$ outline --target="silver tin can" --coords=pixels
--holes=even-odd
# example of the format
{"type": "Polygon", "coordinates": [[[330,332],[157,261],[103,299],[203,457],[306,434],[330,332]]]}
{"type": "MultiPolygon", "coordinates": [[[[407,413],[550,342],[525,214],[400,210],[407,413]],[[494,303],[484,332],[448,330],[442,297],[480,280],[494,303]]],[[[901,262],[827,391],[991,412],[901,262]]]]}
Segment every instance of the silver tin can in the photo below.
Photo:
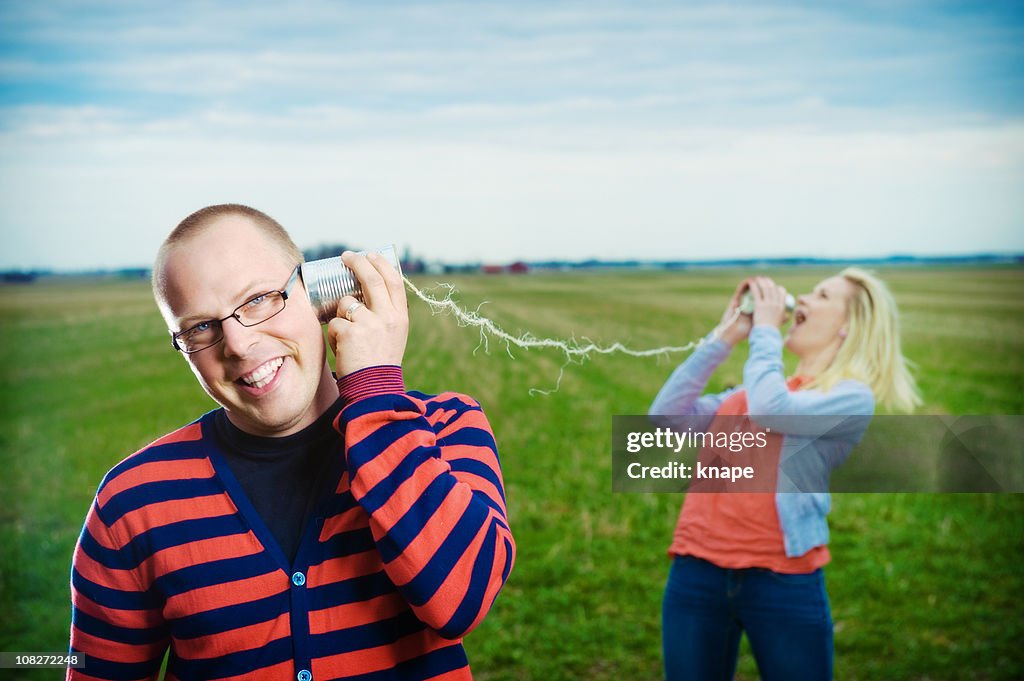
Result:
{"type": "MultiPolygon", "coordinates": [[[[345,296],[352,296],[361,302],[363,301],[362,289],[353,272],[342,263],[341,256],[301,263],[301,275],[311,304],[321,323],[327,323],[337,316],[338,302],[345,296]]],[[[392,245],[370,251],[359,251],[363,254],[374,252],[384,255],[401,275],[401,268],[396,248],[392,245]]]]}
{"type": "MultiPolygon", "coordinates": [[[[739,311],[744,314],[752,314],[754,310],[755,306],[754,298],[751,292],[747,289],[742,295],[739,307],[739,311]]],[[[795,309],[796,301],[792,294],[786,294],[785,303],[786,308],[790,313],[795,309]]]]}

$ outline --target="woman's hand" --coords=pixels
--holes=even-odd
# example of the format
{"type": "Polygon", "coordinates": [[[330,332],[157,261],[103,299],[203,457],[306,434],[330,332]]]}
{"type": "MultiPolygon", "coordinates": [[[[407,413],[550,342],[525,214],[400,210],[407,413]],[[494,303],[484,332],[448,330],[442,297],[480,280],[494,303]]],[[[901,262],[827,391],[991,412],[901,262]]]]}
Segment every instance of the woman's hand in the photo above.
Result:
{"type": "Polygon", "coordinates": [[[747,337],[752,327],[751,316],[738,313],[739,304],[743,293],[750,285],[751,279],[747,279],[739,284],[730,301],[719,325],[716,329],[716,335],[732,347],[747,337]]]}
{"type": "Polygon", "coordinates": [[[751,280],[750,288],[755,304],[752,323],[756,325],[762,324],[769,325],[779,328],[786,321],[788,314],[785,303],[787,290],[767,277],[756,277],[751,280]]]}
{"type": "Polygon", "coordinates": [[[336,358],[336,374],[339,378],[364,368],[377,365],[401,365],[407,341],[409,324],[406,294],[403,279],[386,258],[378,253],[362,255],[347,251],[342,256],[342,261],[353,272],[360,283],[365,304],[361,304],[353,296],[345,296],[339,301],[337,316],[328,323],[328,339],[336,358]]]}

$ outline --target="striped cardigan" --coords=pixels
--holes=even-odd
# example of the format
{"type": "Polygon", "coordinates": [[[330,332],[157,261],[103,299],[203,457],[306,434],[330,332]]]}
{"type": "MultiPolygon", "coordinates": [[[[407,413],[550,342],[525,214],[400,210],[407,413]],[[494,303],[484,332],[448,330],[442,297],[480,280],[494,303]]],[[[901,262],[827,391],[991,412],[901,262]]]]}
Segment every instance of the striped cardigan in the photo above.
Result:
{"type": "Polygon", "coordinates": [[[140,450],[113,468],[101,483],[76,548],[72,570],[71,651],[85,654],[85,668],[68,670],[68,679],[155,679],[169,647],[167,679],[294,679],[298,681],[471,678],[461,638],[482,620],[511,570],[515,550],[506,515],[503,485],[495,443],[487,420],[477,402],[456,392],[433,396],[404,391],[398,367],[373,367],[338,381],[346,403],[335,423],[339,436],[335,464],[293,563],[287,560],[232,476],[214,436],[213,412],[140,450]]]}

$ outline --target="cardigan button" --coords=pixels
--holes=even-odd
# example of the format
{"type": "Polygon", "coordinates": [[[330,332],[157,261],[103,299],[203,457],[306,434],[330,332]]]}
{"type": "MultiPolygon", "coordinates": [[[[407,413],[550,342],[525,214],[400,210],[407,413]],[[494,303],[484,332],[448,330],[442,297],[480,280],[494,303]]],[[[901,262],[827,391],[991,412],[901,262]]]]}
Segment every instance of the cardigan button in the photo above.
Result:
{"type": "Polygon", "coordinates": [[[303,669],[298,672],[296,676],[297,681],[312,681],[312,675],[309,670],[303,669]]]}
{"type": "MultiPolygon", "coordinates": [[[[294,585],[299,587],[303,586],[306,582],[306,577],[301,571],[297,571],[291,576],[291,580],[294,585]]],[[[311,681],[308,679],[299,679],[299,681],[311,681]]]]}

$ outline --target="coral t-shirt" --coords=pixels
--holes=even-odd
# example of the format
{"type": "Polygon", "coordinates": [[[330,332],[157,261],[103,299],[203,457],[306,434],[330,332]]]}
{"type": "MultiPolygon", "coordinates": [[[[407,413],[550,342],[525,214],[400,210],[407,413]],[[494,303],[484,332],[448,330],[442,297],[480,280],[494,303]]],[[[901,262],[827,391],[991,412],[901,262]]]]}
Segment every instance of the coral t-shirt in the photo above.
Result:
{"type": "MultiPolygon", "coordinates": [[[[827,545],[817,546],[799,557],[786,557],[774,491],[696,492],[691,488],[685,499],[668,554],[697,556],[720,567],[735,569],[757,567],[790,574],[811,572],[831,561],[827,545]]],[[[720,405],[709,431],[734,430],[738,424],[751,432],[764,433],[767,446],[757,448],[755,454],[759,460],[758,469],[771,472],[751,485],[758,490],[773,490],[784,436],[778,433],[767,432],[748,419],[736,419],[748,413],[746,391],[736,391],[720,405]]],[[[729,453],[707,447],[700,452],[700,459],[705,464],[725,458],[728,464],[729,453]]],[[[786,382],[791,392],[811,379],[805,377],[793,377],[786,382]]],[[[745,451],[742,456],[751,457],[752,451],[745,451]]],[[[731,489],[743,489],[742,482],[731,489]]]]}

